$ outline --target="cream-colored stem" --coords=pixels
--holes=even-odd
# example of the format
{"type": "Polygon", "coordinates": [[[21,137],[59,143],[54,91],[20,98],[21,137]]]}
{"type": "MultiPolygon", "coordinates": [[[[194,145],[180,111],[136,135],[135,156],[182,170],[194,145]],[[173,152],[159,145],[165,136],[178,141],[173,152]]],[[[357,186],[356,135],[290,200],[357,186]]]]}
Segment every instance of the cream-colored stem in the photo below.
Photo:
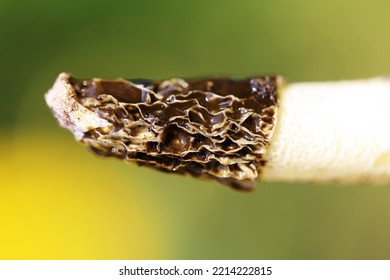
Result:
{"type": "Polygon", "coordinates": [[[367,80],[332,82],[319,82],[290,84],[281,92],[278,120],[267,156],[268,162],[263,174],[263,180],[272,181],[306,181],[317,182],[374,183],[390,184],[390,78],[376,78],[367,80]]]}

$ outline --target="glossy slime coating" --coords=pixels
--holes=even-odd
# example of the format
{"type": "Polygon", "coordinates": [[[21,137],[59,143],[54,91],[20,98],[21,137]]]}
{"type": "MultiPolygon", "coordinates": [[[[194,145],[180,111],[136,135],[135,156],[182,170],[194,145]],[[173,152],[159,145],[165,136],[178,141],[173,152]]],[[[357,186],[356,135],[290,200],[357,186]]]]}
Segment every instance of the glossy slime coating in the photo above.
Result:
{"type": "Polygon", "coordinates": [[[277,87],[281,78],[266,76],[242,80],[220,79],[208,79],[193,81],[186,81],[182,79],[173,79],[155,82],[144,80],[104,80],[100,79],[80,80],[68,76],[67,81],[74,92],[72,96],[79,105],[106,121],[107,125],[97,127],[91,126],[76,138],[88,145],[92,151],[99,155],[115,157],[165,171],[212,179],[240,190],[249,190],[253,189],[265,163],[264,157],[275,125],[277,109],[277,87]]]}

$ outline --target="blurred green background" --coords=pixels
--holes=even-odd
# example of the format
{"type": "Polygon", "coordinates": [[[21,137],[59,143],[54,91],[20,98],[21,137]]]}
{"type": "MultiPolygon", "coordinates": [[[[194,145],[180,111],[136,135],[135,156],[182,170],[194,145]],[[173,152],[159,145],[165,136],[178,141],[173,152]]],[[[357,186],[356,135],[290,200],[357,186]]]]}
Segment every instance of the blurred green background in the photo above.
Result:
{"type": "Polygon", "coordinates": [[[43,95],[61,71],[69,71],[76,77],[137,78],[195,77],[209,75],[220,75],[238,77],[260,74],[283,74],[290,82],[301,81],[351,79],[387,74],[390,70],[390,2],[386,0],[358,1],[246,1],[114,1],[32,1],[0,0],[0,69],[1,95],[0,150],[1,154],[0,223],[0,259],[390,259],[390,188],[382,187],[352,186],[348,187],[260,183],[254,193],[242,194],[216,184],[179,176],[168,175],[116,161],[98,158],[74,141],[70,133],[59,128],[44,103],[43,95]]]}

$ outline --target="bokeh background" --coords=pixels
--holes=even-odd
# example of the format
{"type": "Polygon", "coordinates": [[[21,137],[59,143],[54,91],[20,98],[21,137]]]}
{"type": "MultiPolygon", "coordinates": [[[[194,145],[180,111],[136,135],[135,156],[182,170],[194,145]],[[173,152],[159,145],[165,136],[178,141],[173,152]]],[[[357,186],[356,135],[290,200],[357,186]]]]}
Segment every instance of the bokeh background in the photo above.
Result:
{"type": "Polygon", "coordinates": [[[76,77],[137,78],[195,77],[209,75],[240,77],[258,74],[283,74],[290,82],[301,81],[349,79],[368,77],[390,73],[390,4],[389,0],[265,1],[234,0],[160,1],[43,1],[0,0],[0,92],[1,96],[0,149],[0,259],[386,259],[390,258],[390,187],[345,186],[275,183],[261,183],[255,192],[242,194],[216,184],[179,176],[164,174],[114,160],[97,158],[73,140],[72,135],[58,126],[44,103],[43,95],[61,71],[69,71],[76,77]]]}

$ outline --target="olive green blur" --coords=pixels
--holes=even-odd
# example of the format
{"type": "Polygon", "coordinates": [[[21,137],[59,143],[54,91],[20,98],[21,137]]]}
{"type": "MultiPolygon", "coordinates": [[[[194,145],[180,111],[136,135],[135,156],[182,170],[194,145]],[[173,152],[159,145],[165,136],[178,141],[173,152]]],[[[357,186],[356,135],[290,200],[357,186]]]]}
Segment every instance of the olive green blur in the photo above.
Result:
{"type": "Polygon", "coordinates": [[[60,72],[66,71],[79,78],[97,77],[108,78],[151,78],[219,76],[241,77],[265,74],[281,74],[290,82],[324,80],[355,79],[390,74],[390,0],[268,1],[231,0],[163,1],[42,1],[0,0],[0,83],[1,89],[0,132],[2,181],[0,189],[0,259],[126,259],[390,259],[390,187],[279,184],[259,183],[254,193],[239,193],[211,182],[198,181],[187,177],[164,174],[120,162],[96,157],[74,141],[72,135],[59,127],[44,103],[43,94],[49,89],[60,72]]]}

